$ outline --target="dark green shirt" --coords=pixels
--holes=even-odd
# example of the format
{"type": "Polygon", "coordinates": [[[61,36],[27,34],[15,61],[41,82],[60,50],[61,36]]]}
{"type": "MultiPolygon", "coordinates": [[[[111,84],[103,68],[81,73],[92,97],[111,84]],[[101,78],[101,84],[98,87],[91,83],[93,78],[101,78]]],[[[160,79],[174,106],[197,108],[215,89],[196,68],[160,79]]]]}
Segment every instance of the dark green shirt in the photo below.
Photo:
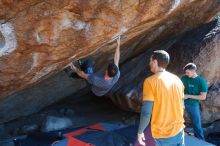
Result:
{"type": "MultiPolygon", "coordinates": [[[[208,86],[206,80],[200,76],[198,76],[195,78],[189,78],[188,76],[184,75],[181,79],[185,87],[184,93],[186,94],[193,95],[200,95],[201,92],[208,92],[208,86]]],[[[199,101],[195,99],[186,99],[185,101],[185,105],[186,104],[194,105],[199,103],[199,101]]]]}

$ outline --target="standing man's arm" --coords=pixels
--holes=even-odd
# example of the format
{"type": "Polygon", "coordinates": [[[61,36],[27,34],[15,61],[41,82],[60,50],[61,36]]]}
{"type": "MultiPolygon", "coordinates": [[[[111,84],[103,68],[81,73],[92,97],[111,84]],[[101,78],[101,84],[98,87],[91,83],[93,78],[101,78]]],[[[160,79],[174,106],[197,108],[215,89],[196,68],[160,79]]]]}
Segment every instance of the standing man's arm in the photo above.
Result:
{"type": "Polygon", "coordinates": [[[144,131],[147,127],[149,125],[152,113],[153,106],[154,102],[154,99],[153,90],[150,84],[147,79],[144,81],[143,88],[143,105],[141,111],[140,123],[139,125],[138,132],[137,137],[138,135],[138,141],[141,145],[145,146],[146,145],[144,141],[145,141],[144,131]]]}
{"type": "Polygon", "coordinates": [[[208,85],[205,79],[201,78],[200,83],[200,88],[199,86],[200,90],[200,95],[192,95],[186,94],[184,95],[185,99],[192,98],[190,99],[204,100],[205,100],[207,95],[208,89],[208,85]]]}
{"type": "Polygon", "coordinates": [[[200,95],[192,95],[186,94],[184,95],[184,99],[188,99],[188,98],[200,100],[205,100],[207,95],[207,92],[201,92],[200,95]]]}
{"type": "Polygon", "coordinates": [[[116,66],[119,66],[120,54],[120,35],[119,38],[117,40],[117,46],[114,56],[114,62],[116,66]]]}
{"type": "Polygon", "coordinates": [[[75,72],[82,78],[88,80],[88,74],[87,74],[80,70],[75,66],[71,63],[70,66],[71,69],[75,72]]]}
{"type": "Polygon", "coordinates": [[[153,102],[151,101],[144,101],[141,111],[140,124],[139,123],[138,134],[138,140],[140,144],[145,146],[144,140],[145,141],[144,131],[148,126],[150,122],[152,111],[153,106],[153,102]]]}

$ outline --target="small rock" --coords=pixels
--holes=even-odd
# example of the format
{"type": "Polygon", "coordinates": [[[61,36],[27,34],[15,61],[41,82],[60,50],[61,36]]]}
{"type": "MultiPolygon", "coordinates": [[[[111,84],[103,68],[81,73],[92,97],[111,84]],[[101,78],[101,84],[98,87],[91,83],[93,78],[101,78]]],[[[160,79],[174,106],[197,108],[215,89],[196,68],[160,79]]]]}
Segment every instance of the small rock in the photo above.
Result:
{"type": "Polygon", "coordinates": [[[204,127],[204,131],[205,135],[208,135],[214,133],[220,133],[220,121],[216,121],[214,122],[209,126],[205,128],[204,127]]]}
{"type": "Polygon", "coordinates": [[[26,134],[27,133],[33,132],[38,130],[39,128],[40,127],[36,124],[32,124],[34,125],[26,125],[21,128],[21,132],[26,134]]]}
{"type": "Polygon", "coordinates": [[[63,108],[64,109],[60,109],[59,112],[60,113],[66,116],[73,116],[75,113],[75,111],[71,109],[63,108]]]}
{"type": "Polygon", "coordinates": [[[48,116],[45,122],[43,123],[42,132],[48,132],[58,130],[65,129],[72,126],[72,122],[69,118],[65,117],[60,117],[48,116]]]}

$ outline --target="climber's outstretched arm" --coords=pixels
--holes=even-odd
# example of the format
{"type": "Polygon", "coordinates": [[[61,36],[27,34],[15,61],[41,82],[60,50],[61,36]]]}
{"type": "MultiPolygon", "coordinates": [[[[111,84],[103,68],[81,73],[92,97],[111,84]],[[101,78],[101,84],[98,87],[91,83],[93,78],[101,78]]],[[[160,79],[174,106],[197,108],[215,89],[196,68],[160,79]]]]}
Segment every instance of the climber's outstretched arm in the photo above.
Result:
{"type": "Polygon", "coordinates": [[[120,35],[119,38],[117,40],[117,46],[114,57],[114,61],[115,65],[119,66],[120,54],[120,35]]]}

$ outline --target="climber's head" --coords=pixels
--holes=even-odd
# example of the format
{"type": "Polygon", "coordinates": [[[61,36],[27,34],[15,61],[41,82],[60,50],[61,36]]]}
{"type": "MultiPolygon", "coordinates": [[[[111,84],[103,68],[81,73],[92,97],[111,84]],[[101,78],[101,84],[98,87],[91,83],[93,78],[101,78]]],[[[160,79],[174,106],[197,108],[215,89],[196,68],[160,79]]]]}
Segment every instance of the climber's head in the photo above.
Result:
{"type": "Polygon", "coordinates": [[[185,75],[189,77],[190,78],[194,77],[196,74],[197,67],[196,66],[194,63],[189,63],[182,69],[184,69],[185,75]]]}
{"type": "Polygon", "coordinates": [[[169,63],[170,59],[169,55],[166,51],[162,50],[158,50],[154,51],[150,59],[150,68],[151,72],[156,73],[159,68],[161,68],[166,69],[169,63]]]}
{"type": "Polygon", "coordinates": [[[111,78],[115,76],[115,74],[116,76],[118,72],[118,68],[114,63],[110,63],[112,64],[109,64],[107,69],[106,70],[105,75],[109,76],[111,78]]]}

